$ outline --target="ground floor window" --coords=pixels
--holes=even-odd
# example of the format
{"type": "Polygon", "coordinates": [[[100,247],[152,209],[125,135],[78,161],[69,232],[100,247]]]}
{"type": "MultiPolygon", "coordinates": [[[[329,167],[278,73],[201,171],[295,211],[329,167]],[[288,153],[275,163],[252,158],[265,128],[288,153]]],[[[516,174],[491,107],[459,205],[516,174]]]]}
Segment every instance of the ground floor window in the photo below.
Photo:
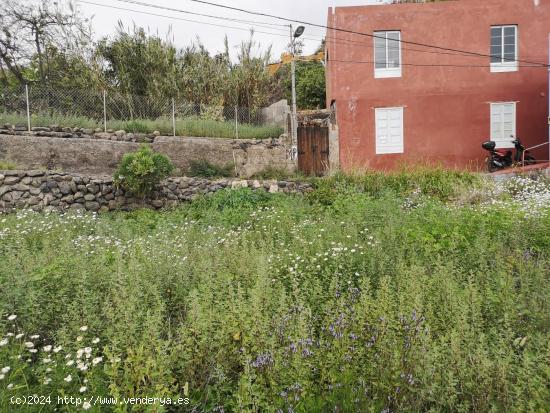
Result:
{"type": "Polygon", "coordinates": [[[491,140],[495,142],[497,148],[508,148],[513,147],[512,141],[516,135],[516,102],[504,102],[502,103],[493,103],[490,105],[491,127],[491,140]]]}
{"type": "Polygon", "coordinates": [[[389,108],[375,108],[375,122],[376,144],[376,154],[385,154],[402,153],[404,152],[403,131],[403,107],[393,107],[389,108]]]}

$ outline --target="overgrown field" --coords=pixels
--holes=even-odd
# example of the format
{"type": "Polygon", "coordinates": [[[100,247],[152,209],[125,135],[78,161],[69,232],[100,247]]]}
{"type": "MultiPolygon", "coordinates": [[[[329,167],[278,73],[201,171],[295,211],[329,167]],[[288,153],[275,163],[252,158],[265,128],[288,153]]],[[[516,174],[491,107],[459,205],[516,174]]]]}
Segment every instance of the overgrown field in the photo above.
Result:
{"type": "MultiPolygon", "coordinates": [[[[228,138],[232,139],[236,138],[235,122],[204,119],[197,117],[176,118],[176,136],[228,138]]],[[[135,133],[151,133],[158,130],[161,134],[171,136],[173,132],[172,118],[164,117],[153,120],[149,119],[119,120],[108,120],[107,127],[114,130],[122,130],[135,133]]],[[[53,125],[58,125],[66,127],[91,128],[104,128],[102,121],[80,116],[70,116],[51,114],[32,114],[31,119],[31,125],[46,127],[53,125]]],[[[238,137],[242,139],[260,139],[277,138],[283,133],[283,129],[275,125],[257,125],[238,123],[238,137]]],[[[27,119],[24,114],[0,112],[0,125],[9,124],[27,126],[27,119]]]]}
{"type": "Polygon", "coordinates": [[[262,193],[245,190],[220,192],[170,212],[145,211],[107,215],[65,215],[25,212],[0,216],[0,412],[73,411],[314,412],[547,412],[550,407],[550,225],[548,181],[519,179],[494,188],[467,174],[424,171],[391,176],[339,177],[320,182],[318,190],[304,197],[262,193]],[[188,406],[94,404],[25,406],[9,404],[11,396],[49,396],[108,397],[189,397],[188,406]]]}

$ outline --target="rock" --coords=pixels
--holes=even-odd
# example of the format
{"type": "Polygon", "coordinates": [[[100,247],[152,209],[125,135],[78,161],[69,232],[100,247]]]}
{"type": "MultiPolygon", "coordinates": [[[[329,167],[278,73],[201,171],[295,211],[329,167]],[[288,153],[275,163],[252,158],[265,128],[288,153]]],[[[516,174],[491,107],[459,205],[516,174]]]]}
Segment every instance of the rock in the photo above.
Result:
{"type": "Polygon", "coordinates": [[[99,210],[100,206],[101,205],[97,202],[93,201],[88,201],[90,202],[86,202],[85,205],[86,210],[95,211],[99,210]]]}
{"type": "Polygon", "coordinates": [[[31,177],[27,176],[25,177],[21,180],[21,182],[22,184],[27,185],[31,184],[33,180],[31,177]]]}
{"type": "Polygon", "coordinates": [[[83,210],[84,208],[84,206],[83,205],[78,203],[74,203],[69,206],[70,209],[75,210],[83,210]]]}
{"type": "Polygon", "coordinates": [[[123,130],[116,130],[118,131],[114,132],[115,136],[120,137],[124,136],[127,133],[123,130]]]}
{"type": "Polygon", "coordinates": [[[155,131],[152,133],[154,137],[160,136],[161,134],[160,132],[156,130],[157,131],[155,131]]]}
{"type": "Polygon", "coordinates": [[[99,128],[95,128],[94,131],[94,133],[99,133],[103,132],[103,129],[99,128]]]}
{"type": "Polygon", "coordinates": [[[27,171],[26,175],[29,177],[35,177],[42,176],[44,175],[44,171],[36,170],[30,170],[32,171],[27,171]]]}
{"type": "Polygon", "coordinates": [[[257,180],[253,180],[252,183],[251,187],[254,189],[260,189],[262,187],[261,183],[257,180]]]}
{"type": "Polygon", "coordinates": [[[101,132],[96,132],[94,135],[95,138],[98,139],[105,139],[107,140],[111,138],[111,133],[101,132]]]}
{"type": "Polygon", "coordinates": [[[61,193],[61,194],[66,195],[72,192],[71,189],[70,184],[66,182],[64,182],[59,184],[59,189],[61,193]]]}
{"type": "Polygon", "coordinates": [[[77,199],[84,198],[84,194],[81,192],[77,192],[74,194],[74,198],[75,200],[77,199]]]}
{"type": "Polygon", "coordinates": [[[277,184],[271,184],[269,187],[268,192],[271,193],[275,193],[279,192],[279,188],[277,184]]]}
{"type": "Polygon", "coordinates": [[[147,139],[147,138],[146,134],[142,133],[136,133],[135,135],[134,133],[134,138],[135,142],[141,143],[145,143],[147,139]]]}
{"type": "Polygon", "coordinates": [[[164,204],[163,200],[157,199],[151,202],[154,207],[157,208],[161,208],[164,204]]]}
{"type": "Polygon", "coordinates": [[[42,192],[41,191],[39,188],[33,187],[31,187],[29,191],[31,195],[38,195],[42,192]]]}
{"type": "Polygon", "coordinates": [[[97,194],[99,191],[99,186],[96,184],[87,184],[86,187],[87,191],[92,194],[97,194]]]}
{"type": "Polygon", "coordinates": [[[35,196],[32,196],[28,199],[27,203],[29,206],[33,206],[38,204],[40,202],[39,198],[35,196]]]}
{"type": "Polygon", "coordinates": [[[87,194],[83,196],[86,201],[91,201],[95,200],[95,195],[93,194],[87,194]]]}
{"type": "Polygon", "coordinates": [[[1,199],[4,201],[9,202],[11,202],[13,198],[11,192],[8,192],[4,194],[1,199]]]}
{"type": "Polygon", "coordinates": [[[0,189],[0,197],[4,195],[6,193],[10,191],[12,189],[8,186],[1,186],[0,189]]]}
{"type": "Polygon", "coordinates": [[[243,188],[247,188],[248,186],[248,182],[245,180],[233,180],[231,184],[231,188],[234,189],[243,188]]]}
{"type": "Polygon", "coordinates": [[[36,132],[49,132],[52,130],[48,127],[33,127],[32,126],[31,131],[36,132]]]}
{"type": "Polygon", "coordinates": [[[30,188],[30,187],[21,183],[19,183],[12,186],[12,190],[14,190],[24,192],[29,190],[30,188]]]}
{"type": "Polygon", "coordinates": [[[4,178],[4,184],[8,185],[12,185],[18,183],[20,180],[20,178],[15,176],[9,176],[4,178]]]}
{"type": "Polygon", "coordinates": [[[46,182],[46,186],[50,189],[56,188],[58,187],[58,183],[54,180],[49,180],[46,182]]]}
{"type": "Polygon", "coordinates": [[[82,133],[88,135],[92,135],[94,132],[94,130],[89,128],[84,128],[86,129],[82,129],[82,133]]]}

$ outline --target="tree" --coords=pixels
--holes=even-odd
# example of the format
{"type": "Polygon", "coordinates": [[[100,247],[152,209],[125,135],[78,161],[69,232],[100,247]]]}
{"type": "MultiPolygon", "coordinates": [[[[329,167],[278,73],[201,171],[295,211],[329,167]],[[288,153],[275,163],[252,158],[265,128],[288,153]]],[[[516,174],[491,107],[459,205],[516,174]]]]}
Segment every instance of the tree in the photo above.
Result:
{"type": "Polygon", "coordinates": [[[296,90],[297,106],[301,109],[315,109],[324,108],[326,104],[325,66],[320,62],[297,62],[296,67],[296,90]]]}
{"type": "Polygon", "coordinates": [[[55,50],[56,54],[77,55],[83,55],[83,49],[89,44],[90,36],[89,19],[82,19],[80,15],[71,2],[53,2],[46,0],[42,0],[38,3],[26,1],[8,0],[0,0],[0,7],[2,11],[0,18],[0,69],[2,73],[0,79],[7,84],[9,75],[13,76],[20,84],[29,81],[39,81],[44,84],[49,82],[52,74],[51,57],[49,52],[55,50]],[[30,72],[28,68],[32,62],[36,62],[36,73],[30,72]]]}

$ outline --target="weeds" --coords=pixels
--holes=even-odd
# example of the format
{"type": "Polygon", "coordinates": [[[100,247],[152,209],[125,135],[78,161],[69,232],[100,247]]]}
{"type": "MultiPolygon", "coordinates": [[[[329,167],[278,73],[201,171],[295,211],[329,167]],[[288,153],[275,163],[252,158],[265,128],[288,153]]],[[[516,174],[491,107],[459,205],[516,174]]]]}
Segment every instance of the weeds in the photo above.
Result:
{"type": "MultiPolygon", "coordinates": [[[[10,367],[0,382],[0,411],[13,411],[8,397],[29,394],[77,394],[81,386],[104,396],[183,396],[189,390],[190,405],[181,411],[228,412],[365,412],[546,411],[550,403],[548,380],[549,283],[548,264],[550,216],[548,206],[536,205],[537,215],[526,212],[532,200],[522,195],[523,208],[487,204],[460,206],[441,200],[454,199],[456,188],[477,183],[471,175],[424,171],[410,177],[400,172],[384,181],[380,176],[333,178],[329,185],[318,182],[319,191],[327,191],[327,203],[308,198],[243,190],[217,192],[170,212],[137,211],[132,213],[61,215],[24,211],[0,217],[0,368],[10,367]],[[98,368],[71,373],[60,359],[44,385],[43,346],[62,346],[76,362],[80,348],[92,347],[90,359],[104,357],[98,368]],[[32,335],[39,335],[30,348],[21,345],[32,335]],[[97,337],[98,344],[79,344],[97,337]],[[28,349],[39,348],[37,357],[28,349]]],[[[115,408],[91,406],[90,411],[120,411],[115,408]]],[[[503,203],[514,195],[501,193],[503,203]]],[[[527,183],[515,192],[526,194],[527,183]]]]}
{"type": "MultiPolygon", "coordinates": [[[[176,118],[176,135],[186,137],[210,137],[235,139],[236,135],[235,125],[234,121],[220,121],[204,119],[198,117],[176,118]]],[[[145,119],[123,120],[108,119],[108,128],[115,130],[122,130],[135,133],[149,133],[157,131],[164,135],[173,135],[173,129],[172,118],[162,117],[155,120],[145,119]]],[[[69,116],[43,113],[45,114],[33,114],[31,120],[32,126],[44,126],[57,125],[92,129],[99,128],[103,130],[104,126],[102,121],[79,116],[69,116]]],[[[238,124],[238,137],[242,139],[262,139],[277,138],[283,133],[283,129],[274,125],[266,125],[238,124]]],[[[0,124],[27,125],[26,116],[14,113],[0,113],[0,124]]]]}

